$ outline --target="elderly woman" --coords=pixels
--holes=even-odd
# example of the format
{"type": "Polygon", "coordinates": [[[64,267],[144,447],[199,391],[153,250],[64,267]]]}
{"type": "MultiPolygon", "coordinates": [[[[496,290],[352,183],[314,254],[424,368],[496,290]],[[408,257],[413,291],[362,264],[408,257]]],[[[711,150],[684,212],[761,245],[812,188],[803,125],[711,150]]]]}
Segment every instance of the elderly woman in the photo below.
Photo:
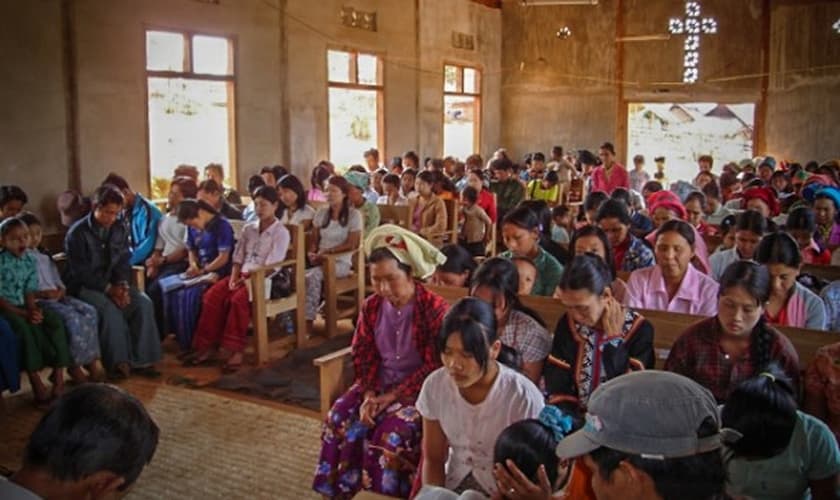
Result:
{"type": "Polygon", "coordinates": [[[656,265],[652,267],[638,270],[632,273],[628,282],[624,305],[634,308],[658,310],[706,316],[714,316],[717,312],[717,298],[718,286],[714,279],[701,273],[690,264],[694,255],[695,233],[689,223],[678,220],[671,220],[662,225],[657,232],[655,249],[656,265]]]}
{"type": "MultiPolygon", "coordinates": [[[[658,191],[649,196],[646,202],[648,206],[650,216],[654,224],[654,231],[649,234],[646,239],[651,246],[655,245],[656,234],[655,230],[662,226],[667,221],[676,219],[683,220],[687,220],[688,216],[686,209],[677,195],[669,191],[658,191]]],[[[709,254],[707,246],[701,234],[694,227],[695,237],[694,257],[691,263],[702,272],[707,274],[711,267],[709,261],[709,254]]]]}
{"type": "Polygon", "coordinates": [[[352,342],[352,352],[356,378],[352,387],[335,402],[327,417],[322,438],[322,448],[313,483],[314,490],[330,498],[351,498],[362,489],[397,497],[408,497],[419,459],[422,419],[414,406],[424,380],[441,364],[436,339],[448,306],[444,299],[426,289],[419,281],[431,275],[445,257],[427,241],[397,226],[386,224],[373,231],[365,241],[364,247],[370,263],[370,276],[375,293],[365,300],[352,342]]]}

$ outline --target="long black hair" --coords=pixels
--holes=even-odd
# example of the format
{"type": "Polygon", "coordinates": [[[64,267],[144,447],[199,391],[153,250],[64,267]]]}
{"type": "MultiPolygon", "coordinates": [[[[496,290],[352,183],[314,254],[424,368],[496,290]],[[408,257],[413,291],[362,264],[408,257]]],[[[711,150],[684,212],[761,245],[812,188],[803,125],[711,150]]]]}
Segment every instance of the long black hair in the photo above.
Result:
{"type": "MultiPolygon", "coordinates": [[[[454,334],[460,334],[461,339],[464,350],[472,356],[480,366],[483,373],[485,373],[490,363],[490,347],[498,338],[494,308],[486,302],[474,297],[466,297],[461,299],[451,307],[444,318],[440,334],[437,338],[438,351],[442,353],[446,350],[447,339],[454,334]]],[[[521,359],[504,346],[498,357],[499,362],[517,370],[521,364],[521,359]]]]}
{"type": "Polygon", "coordinates": [[[470,253],[463,247],[457,244],[449,244],[442,247],[440,250],[446,257],[446,261],[437,267],[438,270],[449,273],[460,274],[467,272],[467,287],[472,281],[472,277],[475,271],[477,264],[470,253]]]}
{"type": "MultiPolygon", "coordinates": [[[[350,184],[345,178],[338,176],[329,177],[328,184],[338,187],[342,192],[344,196],[341,209],[339,213],[338,222],[342,227],[347,226],[350,212],[350,203],[348,195],[350,184]]],[[[326,216],[321,224],[321,228],[325,228],[329,225],[332,218],[331,208],[327,207],[326,212],[326,216]]]]}
{"type": "MultiPolygon", "coordinates": [[[[740,287],[752,297],[757,305],[763,307],[770,298],[770,277],[767,268],[754,261],[741,260],[732,263],[726,269],[720,279],[719,297],[731,288],[740,287]]],[[[764,371],[771,361],[770,351],[777,332],[767,325],[766,319],[762,315],[753,329],[750,338],[750,354],[757,373],[764,371]]]]}
{"type": "Polygon", "coordinates": [[[689,245],[693,250],[695,247],[695,232],[689,223],[678,219],[673,219],[664,223],[656,232],[656,241],[663,234],[669,232],[674,232],[678,234],[689,243],[689,245]]]}
{"type": "Polygon", "coordinates": [[[561,290],[585,290],[597,296],[601,296],[608,287],[610,287],[613,280],[610,268],[605,261],[593,253],[587,253],[582,255],[578,255],[573,258],[570,264],[565,270],[558,285],[561,290]]]}
{"type": "Polygon", "coordinates": [[[776,363],[771,363],[763,372],[738,384],[728,397],[721,413],[722,427],[738,431],[742,436],[726,440],[729,451],[728,459],[736,458],[761,459],[771,458],[782,452],[788,447],[796,425],[797,417],[796,391],[792,382],[776,363]]]}
{"type": "Polygon", "coordinates": [[[474,274],[471,284],[471,294],[479,287],[485,287],[492,291],[494,297],[503,297],[509,311],[519,311],[530,316],[541,325],[545,326],[544,322],[536,312],[521,303],[518,293],[519,283],[519,276],[516,266],[512,261],[499,257],[494,257],[483,262],[474,274]]]}
{"type": "Polygon", "coordinates": [[[783,232],[777,232],[765,236],[760,242],[757,248],[755,256],[755,260],[761,264],[767,265],[772,264],[779,264],[798,269],[802,262],[802,256],[797,242],[790,234],[783,232]]]}
{"type": "MultiPolygon", "coordinates": [[[[296,194],[297,198],[295,203],[295,207],[293,211],[302,210],[306,205],[307,199],[305,190],[303,184],[297,177],[292,174],[289,174],[280,179],[277,183],[277,189],[281,188],[291,190],[296,194]]],[[[289,209],[281,200],[276,213],[277,218],[282,218],[284,213],[289,209]]]]}

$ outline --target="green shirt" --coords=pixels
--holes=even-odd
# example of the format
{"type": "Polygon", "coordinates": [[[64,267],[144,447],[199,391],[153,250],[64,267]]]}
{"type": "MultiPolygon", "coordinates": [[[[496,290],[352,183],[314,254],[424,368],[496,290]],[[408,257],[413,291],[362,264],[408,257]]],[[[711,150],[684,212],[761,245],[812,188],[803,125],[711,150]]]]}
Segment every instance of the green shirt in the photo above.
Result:
{"type": "Polygon", "coordinates": [[[829,478],[840,473],[840,453],[834,436],[826,424],[814,417],[797,411],[797,421],[788,447],[780,454],[768,459],[758,460],[749,460],[734,458],[727,462],[727,471],[729,478],[727,485],[727,493],[733,496],[741,496],[765,500],[805,500],[811,498],[808,482],[829,478]]]}
{"type": "Polygon", "coordinates": [[[519,181],[512,177],[506,181],[500,181],[492,182],[490,186],[490,191],[497,195],[497,202],[498,210],[503,213],[512,209],[525,199],[525,191],[524,187],[519,181]]]}
{"type": "Polygon", "coordinates": [[[365,203],[360,207],[358,209],[362,214],[364,222],[364,226],[363,235],[367,235],[380,224],[380,213],[377,206],[369,201],[365,201],[365,203]]]}
{"type": "Polygon", "coordinates": [[[25,306],[25,295],[38,291],[38,281],[37,266],[33,257],[28,252],[18,258],[8,251],[0,251],[0,297],[16,307],[25,306]]]}
{"type": "MultiPolygon", "coordinates": [[[[532,290],[531,295],[544,296],[552,296],[562,276],[564,269],[562,265],[550,254],[540,247],[537,258],[532,259],[537,271],[536,279],[532,290]]],[[[512,251],[507,250],[499,256],[509,259],[513,257],[512,251]]]]}

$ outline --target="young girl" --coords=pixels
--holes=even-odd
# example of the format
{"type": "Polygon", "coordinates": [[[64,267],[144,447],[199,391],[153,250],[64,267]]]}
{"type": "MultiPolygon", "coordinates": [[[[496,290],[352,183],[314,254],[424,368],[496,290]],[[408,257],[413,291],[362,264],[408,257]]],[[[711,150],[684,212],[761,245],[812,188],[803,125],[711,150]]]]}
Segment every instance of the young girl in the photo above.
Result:
{"type": "Polygon", "coordinates": [[[42,240],[42,227],[37,217],[29,212],[18,217],[29,227],[29,249],[27,253],[35,259],[38,273],[38,290],[35,294],[40,307],[61,317],[68,335],[69,349],[73,365],[68,370],[73,379],[81,383],[89,379],[81,369],[84,365],[88,370],[91,380],[98,382],[105,381],[105,372],[100,360],[100,349],[98,335],[98,314],[94,307],[66,294],[66,289],[55,264],[50,256],[40,251],[39,247],[42,240]]]}
{"type": "Polygon", "coordinates": [[[503,220],[502,229],[502,237],[508,250],[500,255],[505,258],[511,258],[515,256],[524,257],[533,261],[538,270],[537,276],[532,295],[551,296],[563,273],[563,267],[556,259],[540,246],[541,229],[539,220],[536,214],[527,207],[519,207],[507,214],[503,220]]]}
{"type": "Polygon", "coordinates": [[[279,198],[281,202],[276,215],[282,224],[303,225],[306,232],[312,227],[312,220],[315,214],[315,210],[306,202],[306,197],[303,185],[297,177],[293,175],[287,175],[278,182],[277,187],[279,198]]]}
{"type": "Polygon", "coordinates": [[[307,200],[310,201],[322,202],[326,201],[326,184],[331,175],[332,175],[330,171],[322,162],[315,167],[311,175],[311,188],[308,193],[307,200]]]}
{"type": "Polygon", "coordinates": [[[444,235],[447,229],[447,213],[445,203],[432,190],[436,175],[431,171],[424,171],[419,174],[415,184],[418,195],[409,199],[409,214],[413,231],[426,238],[438,247],[442,246],[444,235]]]}
{"type": "Polygon", "coordinates": [[[21,212],[28,201],[26,193],[19,187],[15,185],[4,185],[0,187],[0,221],[17,215],[21,212]]]}
{"type": "Polygon", "coordinates": [[[774,233],[764,237],[757,248],[755,259],[761,264],[765,265],[770,275],[771,283],[770,298],[766,305],[766,317],[771,324],[821,330],[825,328],[826,320],[825,304],[822,299],[797,281],[802,263],[802,259],[799,247],[793,237],[786,233],[774,233]]]}
{"type": "Polygon", "coordinates": [[[709,275],[719,283],[724,272],[730,264],[739,260],[748,260],[753,258],[757,247],[762,237],[767,231],[767,221],[759,212],[752,210],[748,210],[737,215],[734,228],[735,241],[733,247],[727,250],[718,251],[710,257],[709,261],[711,268],[709,275]]]}
{"type": "Polygon", "coordinates": [[[653,342],[654,328],[646,319],[634,311],[625,308],[613,296],[610,288],[611,274],[605,262],[595,255],[586,254],[575,256],[559,285],[559,298],[567,312],[558,322],[553,338],[553,344],[543,372],[549,403],[565,408],[573,414],[583,414],[592,393],[598,386],[615,377],[633,371],[653,368],[655,360],[653,342]]]}
{"type": "Polygon", "coordinates": [[[827,249],[820,248],[814,238],[816,231],[816,222],[813,210],[808,207],[800,206],[790,211],[785,226],[785,230],[798,242],[803,264],[830,265],[831,261],[831,252],[827,249]]]}
{"type": "Polygon", "coordinates": [[[309,245],[308,260],[313,267],[306,270],[306,317],[308,331],[312,332],[312,327],[321,299],[324,279],[343,278],[351,273],[351,252],[357,248],[363,231],[363,218],[360,212],[351,206],[349,198],[350,183],[342,177],[333,177],[328,181],[327,194],[328,206],[318,210],[313,219],[313,230],[309,245]],[[336,276],[325,277],[322,265],[326,254],[340,254],[336,261],[336,276]]]}
{"type": "Polygon", "coordinates": [[[718,303],[718,314],[690,326],[674,343],[665,364],[665,369],[687,376],[710,390],[718,402],[724,402],[737,384],[764,371],[771,361],[777,361],[798,386],[799,372],[799,362],[797,353],[789,339],[766,323],[764,305],[769,301],[770,277],[765,267],[753,261],[742,260],[731,264],[721,276],[718,303]]]}
{"type": "MultiPolygon", "coordinates": [[[[613,262],[612,254],[607,235],[601,229],[596,226],[586,226],[575,232],[570,244],[571,258],[588,253],[599,257],[606,263],[613,262]]],[[[621,303],[625,302],[627,291],[627,285],[622,279],[617,277],[614,267],[607,264],[610,270],[612,280],[610,287],[613,297],[621,303]]],[[[554,298],[559,299],[561,290],[555,288],[554,298]]]]}
{"type": "Polygon", "coordinates": [[[519,278],[518,293],[520,295],[530,295],[533,289],[537,274],[537,269],[533,262],[529,259],[522,257],[512,257],[512,261],[516,267],[519,278]]]}
{"type": "Polygon", "coordinates": [[[724,438],[726,446],[724,457],[727,470],[727,493],[735,498],[836,499],[836,487],[840,471],[840,453],[837,442],[828,426],[818,419],[797,409],[797,388],[783,371],[772,365],[758,375],[742,382],[732,391],[721,412],[722,427],[736,431],[741,435],[724,438]]]}
{"type": "Polygon", "coordinates": [[[720,232],[722,239],[721,244],[712,254],[733,248],[735,244],[735,229],[736,215],[728,215],[721,221],[720,228],[720,232]]]}
{"type": "Polygon", "coordinates": [[[424,382],[416,406],[423,418],[422,450],[423,454],[422,485],[442,486],[459,493],[467,489],[473,489],[487,495],[496,493],[497,488],[493,472],[493,446],[501,432],[512,423],[538,416],[544,405],[542,394],[529,379],[496,361],[502,346],[498,337],[493,307],[480,299],[468,297],[455,304],[445,317],[437,342],[443,366],[430,374],[424,382]]]}
{"type": "Polygon", "coordinates": [[[14,217],[5,220],[0,226],[0,238],[3,248],[0,252],[0,317],[7,321],[16,335],[21,355],[21,366],[27,373],[33,390],[36,406],[46,407],[52,399],[64,393],[63,368],[71,365],[65,329],[59,316],[49,311],[41,310],[36,301],[36,292],[38,288],[38,275],[35,260],[27,253],[28,233],[26,225],[19,219],[14,217]],[[53,386],[51,395],[38,373],[45,365],[53,368],[50,378],[53,386]]]}
{"type": "Polygon", "coordinates": [[[220,279],[205,292],[202,298],[202,308],[192,345],[197,354],[194,363],[200,363],[209,359],[216,348],[221,347],[220,358],[224,360],[223,372],[235,372],[241,367],[246,343],[248,326],[251,320],[251,307],[248,290],[245,284],[249,274],[255,268],[283,261],[286,257],[290,239],[289,230],[275,218],[278,202],[276,189],[266,185],[253,193],[258,221],[246,224],[232,256],[233,265],[228,279],[220,279]]]}
{"type": "Polygon", "coordinates": [[[537,313],[526,307],[520,301],[520,276],[515,265],[507,259],[493,258],[484,262],[477,271],[472,282],[471,295],[480,298],[493,306],[499,338],[502,344],[515,350],[522,359],[521,371],[537,385],[542,375],[543,365],[550,349],[551,339],[543,321],[537,313]]]}
{"type": "Polygon", "coordinates": [[[417,191],[415,189],[415,182],[418,174],[414,168],[405,168],[400,175],[401,181],[401,187],[400,194],[404,199],[410,200],[418,195],[417,191]]]}
{"type": "MultiPolygon", "coordinates": [[[[193,335],[200,311],[202,296],[207,287],[228,275],[231,269],[230,258],[234,243],[233,229],[227,219],[222,216],[209,204],[201,200],[183,200],[178,208],[178,221],[188,227],[186,246],[189,253],[189,264],[185,273],[168,277],[161,280],[161,287],[164,292],[164,307],[167,326],[167,332],[174,332],[182,350],[188,351],[193,342],[193,335]],[[185,280],[201,278],[199,282],[184,286],[185,280]]],[[[258,189],[274,190],[266,186],[258,189]]]]}

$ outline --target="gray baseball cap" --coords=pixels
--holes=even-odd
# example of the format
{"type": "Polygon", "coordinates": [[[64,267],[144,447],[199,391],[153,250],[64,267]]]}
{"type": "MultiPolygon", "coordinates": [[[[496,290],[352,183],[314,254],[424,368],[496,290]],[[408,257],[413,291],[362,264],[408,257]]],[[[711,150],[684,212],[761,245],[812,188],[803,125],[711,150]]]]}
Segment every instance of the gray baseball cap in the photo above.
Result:
{"type": "Polygon", "coordinates": [[[622,375],[598,387],[589,400],[585,426],[561,441],[556,448],[556,454],[563,459],[573,458],[585,455],[603,446],[621,452],[656,459],[687,457],[719,449],[722,445],[720,433],[700,438],[697,434],[703,423],[710,418],[720,427],[720,421],[717,404],[710,391],[688,378],[671,372],[649,370],[622,375]]]}

